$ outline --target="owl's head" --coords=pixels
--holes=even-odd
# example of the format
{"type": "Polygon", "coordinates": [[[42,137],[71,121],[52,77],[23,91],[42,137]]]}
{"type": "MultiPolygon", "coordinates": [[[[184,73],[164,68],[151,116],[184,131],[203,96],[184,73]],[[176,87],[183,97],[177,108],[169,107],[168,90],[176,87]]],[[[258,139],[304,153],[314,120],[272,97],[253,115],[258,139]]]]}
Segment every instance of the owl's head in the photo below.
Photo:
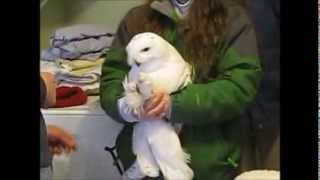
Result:
{"type": "Polygon", "coordinates": [[[144,63],[162,59],[165,60],[169,53],[169,49],[170,45],[168,42],[158,35],[154,33],[148,32],[144,32],[146,33],[141,33],[136,35],[131,39],[126,48],[127,56],[127,63],[131,66],[135,64],[139,66],[140,65],[144,63]]]}

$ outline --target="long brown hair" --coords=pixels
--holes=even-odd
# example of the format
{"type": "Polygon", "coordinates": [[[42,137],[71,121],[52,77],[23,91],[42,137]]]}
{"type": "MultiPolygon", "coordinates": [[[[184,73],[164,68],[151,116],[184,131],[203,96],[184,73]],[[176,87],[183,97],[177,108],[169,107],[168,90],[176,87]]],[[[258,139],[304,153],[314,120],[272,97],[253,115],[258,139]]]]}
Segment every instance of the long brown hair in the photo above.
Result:
{"type": "MultiPolygon", "coordinates": [[[[188,62],[194,66],[198,81],[206,80],[209,75],[215,75],[215,66],[217,62],[217,53],[218,43],[226,25],[227,12],[226,9],[220,0],[194,0],[189,10],[188,16],[178,23],[182,26],[183,32],[183,39],[185,44],[184,49],[179,50],[188,62]]],[[[146,31],[154,32],[164,36],[164,29],[169,27],[174,27],[174,22],[167,17],[151,9],[150,5],[154,0],[147,0],[147,2],[141,9],[136,16],[129,18],[127,26],[129,32],[134,34],[146,31]]]]}

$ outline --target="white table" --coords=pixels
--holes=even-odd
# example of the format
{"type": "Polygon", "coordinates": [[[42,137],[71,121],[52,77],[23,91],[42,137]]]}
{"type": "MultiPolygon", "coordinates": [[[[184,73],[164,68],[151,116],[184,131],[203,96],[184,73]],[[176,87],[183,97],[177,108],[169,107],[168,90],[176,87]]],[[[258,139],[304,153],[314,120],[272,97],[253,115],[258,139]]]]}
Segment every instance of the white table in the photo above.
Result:
{"type": "Polygon", "coordinates": [[[67,108],[42,109],[45,120],[47,124],[52,124],[57,125],[69,131],[75,136],[78,146],[78,151],[69,156],[57,156],[53,158],[54,172],[54,179],[58,180],[116,180],[120,178],[117,169],[113,164],[113,160],[110,154],[104,150],[104,146],[114,146],[116,138],[122,127],[122,125],[111,119],[100,107],[99,98],[94,96],[89,98],[86,105],[67,108]]]}

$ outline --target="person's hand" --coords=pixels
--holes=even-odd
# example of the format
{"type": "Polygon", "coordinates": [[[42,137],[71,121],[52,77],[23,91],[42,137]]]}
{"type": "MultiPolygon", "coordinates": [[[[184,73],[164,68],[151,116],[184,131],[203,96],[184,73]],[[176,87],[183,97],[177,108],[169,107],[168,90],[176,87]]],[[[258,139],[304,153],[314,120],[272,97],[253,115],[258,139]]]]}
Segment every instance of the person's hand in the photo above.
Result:
{"type": "Polygon", "coordinates": [[[72,135],[61,128],[53,125],[49,125],[47,126],[48,140],[49,148],[52,154],[57,155],[58,155],[64,152],[66,153],[70,153],[76,151],[77,147],[75,139],[72,135]]]}
{"type": "Polygon", "coordinates": [[[56,101],[56,86],[57,86],[56,82],[55,77],[52,73],[46,72],[41,72],[41,76],[46,86],[47,92],[46,103],[46,107],[51,107],[55,105],[56,101]]]}
{"type": "Polygon", "coordinates": [[[148,118],[159,118],[161,119],[166,116],[169,111],[171,100],[170,95],[166,92],[162,90],[158,90],[154,91],[153,95],[148,101],[147,100],[143,106],[143,109],[141,113],[140,111],[140,115],[143,119],[148,118]]]}

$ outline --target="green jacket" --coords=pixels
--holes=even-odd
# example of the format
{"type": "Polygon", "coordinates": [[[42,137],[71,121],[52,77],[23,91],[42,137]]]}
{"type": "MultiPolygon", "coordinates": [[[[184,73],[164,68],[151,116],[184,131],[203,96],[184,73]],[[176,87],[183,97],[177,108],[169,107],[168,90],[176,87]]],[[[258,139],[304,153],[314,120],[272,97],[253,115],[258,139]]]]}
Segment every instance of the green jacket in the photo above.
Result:
{"type": "MultiPolygon", "coordinates": [[[[261,66],[257,56],[255,33],[251,23],[242,8],[232,3],[227,3],[228,15],[228,25],[223,41],[224,47],[220,53],[217,69],[218,75],[205,83],[193,83],[180,92],[172,95],[172,107],[171,122],[183,122],[183,127],[180,134],[182,143],[184,147],[191,155],[191,166],[195,172],[196,179],[211,179],[216,180],[231,179],[231,174],[236,169],[240,156],[240,126],[239,117],[247,108],[254,99],[257,93],[261,76],[261,66]]],[[[123,96],[122,81],[130,68],[126,64],[126,54],[124,48],[133,35],[127,31],[126,25],[128,17],[139,13],[142,6],[139,6],[130,10],[119,25],[116,38],[113,43],[113,48],[107,53],[106,60],[103,66],[100,89],[101,95],[101,105],[108,115],[120,122],[124,122],[118,112],[117,107],[117,100],[123,96]]],[[[168,0],[163,1],[156,1],[151,4],[151,8],[169,17],[176,23],[179,19],[168,0]]],[[[121,156],[120,152],[120,160],[130,153],[130,147],[131,125],[127,124],[118,139],[118,149],[127,149],[121,156]]],[[[172,42],[179,42],[169,37],[163,37],[172,42]]],[[[173,44],[176,48],[181,48],[179,43],[173,44]]],[[[180,32],[176,29],[172,30],[168,29],[169,31],[180,32]]],[[[125,165],[130,162],[124,162],[125,165]]]]}

